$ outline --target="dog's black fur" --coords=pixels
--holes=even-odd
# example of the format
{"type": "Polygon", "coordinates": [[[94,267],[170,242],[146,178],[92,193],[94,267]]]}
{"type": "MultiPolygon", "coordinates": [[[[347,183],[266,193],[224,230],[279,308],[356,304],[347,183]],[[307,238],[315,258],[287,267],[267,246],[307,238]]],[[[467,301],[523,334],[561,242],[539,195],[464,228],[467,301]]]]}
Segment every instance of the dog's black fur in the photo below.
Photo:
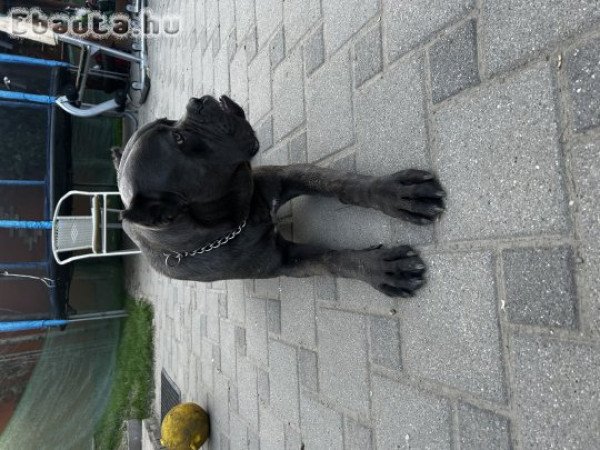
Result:
{"type": "Polygon", "coordinates": [[[279,276],[302,277],[325,274],[362,280],[390,296],[411,296],[424,282],[425,264],[410,246],[337,251],[288,241],[277,232],[273,218],[278,208],[292,198],[302,195],[319,195],[335,197],[344,203],[377,209],[391,216],[421,224],[432,223],[444,209],[442,187],[429,171],[405,170],[388,176],[376,177],[340,172],[307,164],[251,168],[250,161],[260,146],[240,106],[224,95],[219,101],[209,96],[198,99],[190,99],[181,121],[160,119],[145,126],[135,133],[122,151],[113,148],[113,159],[118,172],[119,189],[126,209],[123,213],[124,228],[155,269],[172,278],[202,281],[275,277],[279,276]],[[239,235],[221,247],[200,255],[167,260],[166,254],[195,250],[230,233],[246,220],[247,224],[239,235]]]}

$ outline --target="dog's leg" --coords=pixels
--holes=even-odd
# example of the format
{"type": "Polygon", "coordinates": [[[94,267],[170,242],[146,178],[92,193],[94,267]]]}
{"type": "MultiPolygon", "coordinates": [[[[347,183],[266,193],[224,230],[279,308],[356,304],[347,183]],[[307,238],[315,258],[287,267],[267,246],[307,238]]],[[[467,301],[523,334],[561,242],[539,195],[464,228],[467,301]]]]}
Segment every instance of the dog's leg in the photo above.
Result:
{"type": "Polygon", "coordinates": [[[307,164],[285,166],[266,166],[255,169],[255,181],[279,206],[292,198],[301,195],[320,195],[334,197],[345,203],[379,210],[391,216],[421,224],[432,223],[444,209],[443,197],[445,192],[432,173],[420,170],[410,169],[379,177],[340,172],[307,164]]]}
{"type": "Polygon", "coordinates": [[[401,246],[390,248],[375,247],[362,250],[332,250],[310,245],[293,243],[278,236],[277,241],[277,250],[280,254],[281,265],[277,268],[273,274],[262,274],[268,276],[276,276],[305,277],[317,275],[331,275],[337,277],[357,279],[369,283],[376,289],[390,296],[397,297],[409,297],[424,284],[425,265],[415,250],[408,246],[401,246]]]}

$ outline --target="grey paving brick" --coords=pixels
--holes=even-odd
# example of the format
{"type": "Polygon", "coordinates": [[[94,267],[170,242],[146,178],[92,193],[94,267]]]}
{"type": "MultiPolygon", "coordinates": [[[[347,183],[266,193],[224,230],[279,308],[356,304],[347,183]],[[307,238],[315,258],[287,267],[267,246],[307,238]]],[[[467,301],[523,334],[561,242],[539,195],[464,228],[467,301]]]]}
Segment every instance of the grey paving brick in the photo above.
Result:
{"type": "Polygon", "coordinates": [[[214,77],[213,56],[212,51],[207,51],[203,53],[202,62],[202,95],[210,95],[214,93],[214,77]]]}
{"type": "Polygon", "coordinates": [[[233,58],[237,50],[237,39],[236,32],[234,29],[229,35],[227,42],[227,52],[229,61],[231,61],[233,58]]]}
{"type": "Polygon", "coordinates": [[[254,282],[254,291],[256,296],[264,298],[276,299],[279,298],[280,292],[280,282],[279,278],[271,278],[269,279],[256,279],[254,282]]]}
{"type": "MultiPolygon", "coordinates": [[[[156,361],[173,375],[185,397],[210,409],[213,427],[209,448],[352,448],[508,448],[596,448],[598,441],[598,381],[600,321],[600,151],[598,140],[597,56],[600,7],[596,0],[435,0],[343,0],[338,2],[317,0],[221,0],[217,1],[171,0],[154,5],[160,14],[185,16],[184,29],[178,37],[149,41],[153,92],[139,114],[141,125],[161,116],[179,117],[190,95],[227,92],[242,104],[258,133],[264,125],[263,150],[254,163],[288,163],[319,159],[321,165],[342,170],[385,174],[411,166],[429,168],[431,157],[448,191],[448,212],[437,227],[420,227],[326,199],[296,199],[281,210],[282,226],[298,240],[339,248],[401,243],[424,244],[429,284],[413,299],[400,301],[384,297],[363,282],[314,278],[301,288],[312,305],[344,311],[330,314],[352,317],[340,332],[342,319],[319,318],[319,326],[332,336],[307,348],[295,334],[290,341],[281,332],[280,280],[199,283],[171,280],[154,272],[137,258],[127,264],[126,280],[131,294],[151,299],[156,308],[156,361]],[[307,124],[308,93],[303,84],[329,72],[322,88],[337,92],[334,65],[346,65],[351,109],[340,119],[354,127],[352,141],[331,155],[328,148],[309,149],[312,124],[307,124]],[[246,299],[250,297],[263,299],[248,322],[260,316],[262,340],[254,339],[255,351],[268,360],[268,338],[282,340],[282,356],[275,365],[281,398],[292,392],[299,418],[292,422],[270,406],[269,365],[251,357],[242,337],[247,326],[246,299]],[[538,326],[568,326],[572,316],[578,329],[537,332],[531,327],[509,326],[500,342],[497,313],[515,323],[522,314],[538,326]],[[325,371],[338,378],[341,371],[360,381],[332,396],[317,375],[325,371]],[[258,111],[256,105],[267,107],[265,73],[280,92],[279,112],[258,111]],[[513,286],[527,305],[511,309],[510,298],[502,310],[494,293],[513,286]],[[460,94],[427,108],[429,68],[433,69],[433,99],[444,98],[469,85],[460,94]],[[502,241],[500,259],[467,248],[475,238],[478,249],[502,241]],[[548,275],[559,286],[526,298],[537,282],[548,275]],[[514,251],[514,270],[495,287],[496,267],[508,267],[506,259],[514,251]],[[575,272],[578,297],[560,296],[571,271],[575,272]],[[471,85],[465,70],[478,62],[484,85],[471,85]],[[544,266],[517,239],[535,237],[527,246],[545,249],[544,266]],[[475,60],[471,19],[477,20],[480,62],[475,60]],[[368,403],[351,398],[365,379],[368,403]],[[400,382],[381,379],[382,372],[391,376],[401,363],[400,382]],[[271,5],[279,10],[277,18],[256,14],[271,5]],[[566,244],[573,247],[572,261],[563,260],[566,244]],[[335,354],[322,370],[324,351],[335,354]],[[436,254],[439,240],[449,253],[436,254]],[[572,302],[574,311],[554,308],[572,302]],[[509,361],[504,361],[502,345],[506,343],[509,361]],[[350,355],[359,359],[349,372],[350,355]],[[440,392],[452,393],[452,401],[439,396],[440,392]],[[562,54],[562,67],[557,67],[556,53],[562,54]],[[314,16],[323,4],[323,17],[314,16]]],[[[325,117],[339,105],[317,112],[325,117]]]]}
{"type": "Polygon", "coordinates": [[[306,66],[306,75],[307,77],[311,76],[314,71],[323,64],[325,57],[324,41],[323,32],[323,27],[319,27],[308,39],[304,49],[304,58],[306,66]]]}
{"type": "Polygon", "coordinates": [[[220,432],[219,437],[219,450],[231,450],[230,441],[228,436],[220,432]]]}
{"type": "Polygon", "coordinates": [[[222,294],[219,294],[219,317],[223,318],[227,318],[228,316],[228,311],[227,296],[222,294]]]}
{"type": "Polygon", "coordinates": [[[255,0],[235,0],[236,12],[236,21],[238,40],[242,41],[250,30],[255,21],[255,0]]]}
{"type": "Polygon", "coordinates": [[[302,441],[307,449],[317,449],[326,448],[331,450],[343,448],[342,425],[342,418],[341,414],[325,406],[318,401],[302,392],[300,403],[301,403],[302,429],[302,441]]]}
{"type": "Polygon", "coordinates": [[[206,20],[205,7],[204,2],[196,2],[195,7],[194,15],[196,28],[196,42],[199,44],[202,51],[206,48],[207,43],[206,26],[206,20]]]}
{"type": "Polygon", "coordinates": [[[249,358],[238,358],[237,365],[238,394],[239,410],[240,415],[245,418],[253,429],[258,429],[258,406],[257,383],[257,374],[256,369],[251,363],[249,358]]]}
{"type": "Polygon", "coordinates": [[[269,48],[270,54],[271,68],[274,69],[285,57],[285,47],[284,34],[283,29],[279,29],[271,41],[269,48]]]}
{"type": "Polygon", "coordinates": [[[270,333],[281,334],[281,305],[279,300],[269,299],[267,303],[267,310],[268,330],[270,333]]]}
{"type": "Polygon", "coordinates": [[[227,286],[226,281],[224,280],[215,280],[217,281],[213,281],[210,283],[210,287],[213,289],[221,290],[225,290],[227,286]]]}
{"type": "Polygon", "coordinates": [[[281,296],[281,335],[285,340],[314,349],[316,343],[315,314],[315,306],[312,287],[312,282],[310,278],[293,278],[281,277],[281,284],[282,289],[281,296]]]}
{"type": "Polygon", "coordinates": [[[400,344],[398,324],[397,319],[374,316],[370,318],[370,327],[371,361],[376,364],[392,369],[397,370],[401,368],[400,351],[400,344]]]}
{"type": "Polygon", "coordinates": [[[230,414],[230,430],[229,434],[230,442],[230,446],[231,450],[246,450],[248,447],[248,427],[244,423],[242,419],[236,414],[230,414]]]}
{"type": "Polygon", "coordinates": [[[279,145],[262,153],[261,156],[261,165],[287,165],[289,162],[288,148],[286,144],[282,145],[279,145]]]}
{"type": "Polygon", "coordinates": [[[378,80],[359,91],[355,99],[357,130],[360,147],[357,157],[357,168],[359,172],[381,175],[411,167],[428,168],[430,164],[427,152],[427,140],[425,126],[425,117],[421,76],[422,70],[422,59],[412,58],[400,63],[378,80]]]}
{"type": "Polygon", "coordinates": [[[331,55],[353,35],[363,27],[363,25],[379,11],[379,2],[376,0],[340,0],[338,1],[325,1],[322,6],[323,10],[324,33],[327,55],[331,55]]]}
{"type": "Polygon", "coordinates": [[[419,390],[407,385],[394,382],[375,375],[372,380],[373,398],[373,419],[376,444],[376,448],[386,449],[397,448],[418,448],[451,449],[451,417],[449,404],[447,400],[419,390]]]}
{"type": "Polygon", "coordinates": [[[501,450],[508,450],[512,448],[510,440],[508,419],[497,415],[491,412],[482,410],[466,403],[460,403],[458,410],[460,448],[466,450],[475,450],[485,448],[490,448],[501,450]]]}
{"type": "Polygon", "coordinates": [[[456,388],[470,392],[477,396],[498,402],[505,402],[505,397],[498,325],[497,302],[494,283],[493,260],[489,252],[475,252],[464,254],[459,253],[431,255],[424,258],[428,268],[428,283],[418,294],[417,298],[399,303],[400,335],[402,339],[403,370],[436,380],[456,388]]]}
{"type": "Polygon", "coordinates": [[[241,280],[227,280],[227,290],[228,310],[230,319],[238,323],[244,323],[245,319],[245,298],[244,285],[241,280]]]}
{"type": "Polygon", "coordinates": [[[216,291],[207,291],[207,337],[213,341],[219,343],[219,299],[222,294],[216,291]]]}
{"type": "Polygon", "coordinates": [[[220,330],[221,354],[221,370],[227,377],[235,379],[236,373],[236,348],[235,327],[229,321],[221,319],[220,330]]]}
{"type": "Polygon", "coordinates": [[[266,370],[258,369],[257,375],[258,397],[261,402],[268,404],[270,400],[270,389],[269,374],[266,370]]]}
{"type": "Polygon", "coordinates": [[[199,356],[201,355],[202,333],[203,327],[202,329],[201,318],[202,316],[198,315],[192,319],[191,332],[191,337],[192,351],[195,355],[199,356]]]}
{"type": "MultiPolygon", "coordinates": [[[[212,346],[208,342],[204,342],[202,346],[202,364],[201,368],[202,372],[202,382],[203,386],[207,389],[212,390],[213,386],[213,365],[212,346]]],[[[170,352],[167,354],[171,354],[170,352]]]]}
{"type": "Polygon", "coordinates": [[[234,413],[238,413],[239,411],[238,389],[236,385],[232,384],[231,386],[230,384],[229,397],[229,402],[230,410],[234,413]]]}
{"type": "Polygon", "coordinates": [[[296,450],[300,449],[303,444],[300,433],[294,428],[289,424],[284,424],[285,442],[285,450],[296,450]]]}
{"type": "Polygon", "coordinates": [[[229,384],[226,378],[219,374],[217,374],[214,380],[213,397],[214,401],[211,410],[211,418],[217,426],[217,428],[226,433],[229,433],[230,424],[229,415],[229,384]]]}
{"type": "Polygon", "coordinates": [[[220,39],[223,44],[225,44],[228,42],[228,38],[232,30],[235,25],[235,0],[219,0],[219,21],[220,39]]]}
{"type": "Polygon", "coordinates": [[[381,39],[381,30],[378,25],[370,30],[355,43],[354,48],[354,83],[355,87],[359,87],[365,82],[380,72],[383,68],[382,46],[381,39]]]}
{"type": "Polygon", "coordinates": [[[249,119],[251,123],[254,123],[265,115],[271,108],[271,88],[270,65],[270,58],[268,48],[265,47],[259,52],[254,60],[250,64],[248,69],[249,87],[249,108],[250,112],[249,119]]]}
{"type": "Polygon", "coordinates": [[[219,96],[225,94],[229,94],[230,89],[229,82],[229,73],[230,73],[228,52],[227,48],[223,47],[216,56],[214,62],[214,87],[215,93],[219,96]]]}
{"type": "Polygon", "coordinates": [[[267,365],[267,328],[266,305],[266,300],[254,298],[248,298],[246,304],[246,324],[247,328],[246,332],[247,348],[247,352],[248,356],[263,365],[267,365]]]}
{"type": "MultiPolygon", "coordinates": [[[[212,344],[212,360],[213,366],[216,370],[220,372],[221,370],[221,349],[218,344],[212,344]]],[[[178,360],[178,355],[176,355],[175,360],[178,360]]],[[[179,351],[179,347],[176,347],[176,351],[179,351]]]]}
{"type": "Polygon", "coordinates": [[[285,446],[285,440],[284,425],[280,419],[264,405],[260,404],[260,446],[261,450],[282,450],[285,446]]]}
{"type": "Polygon", "coordinates": [[[304,122],[305,117],[304,108],[304,92],[302,70],[302,62],[300,52],[296,51],[290,55],[273,71],[273,84],[272,88],[274,128],[274,138],[277,142],[284,136],[304,122]]]}
{"type": "Polygon", "coordinates": [[[405,221],[392,219],[390,232],[391,236],[390,241],[390,245],[411,245],[415,246],[428,244],[432,244],[434,241],[434,230],[432,227],[422,226],[405,221]]]}
{"type": "Polygon", "coordinates": [[[520,424],[521,441],[524,448],[594,448],[600,441],[600,415],[596,414],[600,407],[600,379],[597,374],[600,363],[600,352],[596,346],[589,344],[541,338],[522,334],[511,337],[511,357],[513,361],[511,365],[514,378],[513,391],[516,414],[520,424]]]}
{"type": "Polygon", "coordinates": [[[574,263],[571,247],[562,247],[543,249],[527,248],[512,249],[503,251],[504,270],[507,300],[506,310],[510,322],[544,326],[557,326],[569,328],[577,328],[577,318],[576,309],[577,299],[573,271],[574,263]]]}
{"type": "Polygon", "coordinates": [[[269,360],[270,374],[269,379],[270,395],[269,397],[271,409],[285,421],[298,425],[299,421],[298,377],[297,363],[296,358],[296,350],[289,346],[276,341],[270,340],[269,345],[269,360]]]}
{"type": "Polygon", "coordinates": [[[290,161],[291,164],[299,164],[307,162],[307,142],[306,133],[304,132],[297,136],[292,139],[291,140],[289,145],[290,161]]]}
{"type": "Polygon", "coordinates": [[[260,145],[260,150],[263,151],[268,150],[273,144],[273,131],[272,116],[268,116],[258,127],[256,130],[256,136],[259,141],[260,145]]]}
{"type": "Polygon", "coordinates": [[[246,333],[246,329],[239,326],[235,326],[234,334],[235,342],[235,348],[237,352],[237,355],[242,356],[247,356],[247,348],[246,333]]]}
{"type": "Polygon", "coordinates": [[[345,308],[363,312],[386,314],[397,307],[397,301],[379,292],[366,283],[357,280],[343,279],[337,279],[337,283],[339,291],[339,302],[345,308]]]}
{"type": "Polygon", "coordinates": [[[430,61],[433,103],[437,103],[469,87],[479,84],[479,75],[477,53],[477,32],[475,20],[470,20],[460,27],[443,36],[431,47],[429,55],[430,61]]]}
{"type": "Polygon", "coordinates": [[[301,348],[299,354],[299,372],[301,385],[313,391],[318,391],[318,374],[317,353],[301,348]]]}
{"type": "Polygon", "coordinates": [[[219,2],[204,2],[205,8],[205,13],[207,34],[210,39],[217,28],[219,23],[219,2]]]}
{"type": "Polygon", "coordinates": [[[331,276],[316,276],[312,277],[313,283],[313,290],[316,301],[321,301],[334,302],[338,301],[336,279],[331,276]]]}
{"type": "Polygon", "coordinates": [[[481,14],[485,25],[482,35],[482,52],[486,56],[485,63],[492,74],[517,65],[521,61],[530,58],[541,50],[553,48],[562,40],[591,28],[600,21],[600,4],[594,0],[579,0],[575,2],[568,0],[538,0],[526,1],[501,0],[492,2],[484,2],[481,14]]]}
{"type": "Polygon", "coordinates": [[[368,414],[369,404],[369,384],[367,338],[367,322],[365,316],[351,313],[320,308],[317,320],[319,348],[319,383],[322,395],[336,404],[364,415],[368,414]]]}
{"type": "Polygon", "coordinates": [[[502,83],[497,82],[445,105],[434,116],[439,148],[438,163],[440,178],[448,193],[447,210],[440,222],[440,239],[446,241],[521,235],[535,235],[565,232],[569,227],[566,215],[566,203],[562,179],[552,79],[549,67],[538,64],[502,83]]]}
{"type": "Polygon", "coordinates": [[[256,28],[252,27],[250,31],[244,40],[242,45],[245,50],[246,54],[247,62],[250,63],[254,58],[257,54],[258,50],[258,44],[257,39],[256,28]]]}
{"type": "Polygon", "coordinates": [[[279,27],[282,22],[282,2],[279,0],[260,0],[256,2],[256,13],[258,36],[259,46],[262,47],[263,45],[275,31],[279,27]]]}
{"type": "Polygon", "coordinates": [[[384,28],[387,34],[388,57],[391,62],[409,51],[430,39],[433,34],[468,14],[475,4],[475,0],[437,0],[433,2],[425,0],[406,1],[384,0],[384,28]]]}
{"type": "Polygon", "coordinates": [[[220,33],[218,29],[217,29],[213,35],[211,40],[212,44],[212,52],[213,58],[215,58],[219,51],[221,45],[220,38],[220,33]]]}
{"type": "Polygon", "coordinates": [[[579,276],[585,286],[580,292],[582,304],[588,312],[586,319],[596,334],[600,336],[600,278],[598,274],[600,270],[600,218],[597,213],[600,209],[600,142],[581,143],[573,148],[573,176],[576,188],[576,198],[579,204],[577,212],[581,242],[580,251],[583,261],[577,265],[579,276]]]}
{"type": "Polygon", "coordinates": [[[283,3],[283,20],[285,32],[285,38],[289,49],[292,49],[320,17],[320,0],[288,0],[283,3]]]}
{"type": "Polygon", "coordinates": [[[344,417],[344,422],[344,448],[350,450],[372,450],[372,433],[370,429],[363,425],[348,417],[344,417]]]}
{"type": "Polygon", "coordinates": [[[351,144],[354,139],[354,130],[352,118],[352,89],[350,77],[350,62],[349,53],[344,51],[336,55],[324,65],[322,69],[307,81],[307,133],[309,161],[314,161],[334,152],[351,144]]]}
{"type": "Polygon", "coordinates": [[[258,435],[254,433],[251,431],[249,431],[248,436],[248,450],[260,450],[260,441],[258,435]]]}
{"type": "Polygon", "coordinates": [[[569,82],[570,94],[572,102],[574,129],[580,131],[600,125],[600,39],[595,39],[578,46],[568,53],[566,58],[569,82]]]}
{"type": "Polygon", "coordinates": [[[356,158],[354,153],[349,154],[336,159],[328,164],[330,168],[344,172],[356,172],[356,158]]]}
{"type": "Polygon", "coordinates": [[[247,64],[246,53],[243,47],[240,47],[236,52],[230,64],[230,81],[231,95],[232,99],[247,109],[248,97],[248,83],[247,64]]]}

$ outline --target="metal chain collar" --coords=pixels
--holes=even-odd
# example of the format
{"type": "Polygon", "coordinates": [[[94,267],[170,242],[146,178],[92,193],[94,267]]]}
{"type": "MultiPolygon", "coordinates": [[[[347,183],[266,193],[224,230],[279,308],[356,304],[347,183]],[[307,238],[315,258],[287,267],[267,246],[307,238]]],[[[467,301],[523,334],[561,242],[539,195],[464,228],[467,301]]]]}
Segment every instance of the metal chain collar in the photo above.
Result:
{"type": "Polygon", "coordinates": [[[181,260],[186,257],[192,257],[197,256],[218,248],[226,244],[240,234],[247,223],[245,219],[237,228],[227,235],[193,251],[174,252],[162,253],[165,257],[165,265],[168,267],[174,267],[180,264],[181,260]]]}

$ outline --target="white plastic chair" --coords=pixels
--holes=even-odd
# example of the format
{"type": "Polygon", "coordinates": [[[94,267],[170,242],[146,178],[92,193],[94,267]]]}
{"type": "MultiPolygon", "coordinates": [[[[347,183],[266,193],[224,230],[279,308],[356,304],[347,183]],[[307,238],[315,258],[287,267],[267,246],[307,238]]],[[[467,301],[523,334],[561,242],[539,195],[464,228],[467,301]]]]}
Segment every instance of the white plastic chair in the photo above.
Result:
{"type": "Polygon", "coordinates": [[[113,197],[119,198],[119,192],[90,192],[73,190],[67,193],[59,200],[56,206],[52,222],[52,234],[51,238],[53,255],[57,263],[63,265],[78,260],[95,257],[122,256],[140,254],[140,249],[118,250],[108,251],[108,229],[121,229],[120,221],[109,221],[109,213],[117,218],[120,210],[108,207],[108,198],[113,197]],[[61,208],[67,199],[72,199],[77,196],[88,197],[90,205],[90,215],[61,215],[61,208]],[[60,253],[78,251],[79,254],[62,259],[60,253]]]}

